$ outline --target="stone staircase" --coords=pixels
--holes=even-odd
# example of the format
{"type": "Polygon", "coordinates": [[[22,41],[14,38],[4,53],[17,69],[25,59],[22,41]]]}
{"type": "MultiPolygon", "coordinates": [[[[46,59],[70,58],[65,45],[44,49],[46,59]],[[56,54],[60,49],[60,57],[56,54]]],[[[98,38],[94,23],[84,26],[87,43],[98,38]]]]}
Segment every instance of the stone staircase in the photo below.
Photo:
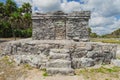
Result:
{"type": "Polygon", "coordinates": [[[51,49],[49,55],[49,60],[46,65],[47,65],[46,72],[47,70],[48,75],[54,75],[58,74],[63,75],[74,75],[74,71],[71,67],[71,60],[69,52],[69,50],[65,49],[51,49]]]}

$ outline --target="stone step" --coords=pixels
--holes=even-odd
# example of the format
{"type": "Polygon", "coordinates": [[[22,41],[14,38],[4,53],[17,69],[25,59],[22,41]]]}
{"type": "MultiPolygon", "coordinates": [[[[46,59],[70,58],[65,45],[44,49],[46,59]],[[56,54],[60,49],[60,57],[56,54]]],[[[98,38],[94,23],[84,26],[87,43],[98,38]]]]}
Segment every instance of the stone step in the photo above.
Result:
{"type": "Polygon", "coordinates": [[[74,70],[71,68],[47,68],[46,70],[49,76],[50,75],[74,75],[74,70]]]}
{"type": "Polygon", "coordinates": [[[56,59],[57,60],[52,60],[46,63],[46,66],[49,68],[71,68],[71,61],[66,60],[56,59]]]}
{"type": "Polygon", "coordinates": [[[85,67],[90,67],[95,65],[94,60],[93,60],[90,58],[73,58],[72,63],[72,67],[76,69],[77,69],[85,67]]]}
{"type": "Polygon", "coordinates": [[[70,55],[68,54],[62,54],[64,53],[59,54],[53,53],[51,52],[49,56],[49,59],[61,59],[66,60],[70,60],[70,55]]]}
{"type": "Polygon", "coordinates": [[[48,62],[48,59],[45,59],[41,60],[41,63],[45,63],[48,62]]]}
{"type": "Polygon", "coordinates": [[[50,52],[57,53],[69,53],[69,50],[67,49],[50,49],[50,52]]]}

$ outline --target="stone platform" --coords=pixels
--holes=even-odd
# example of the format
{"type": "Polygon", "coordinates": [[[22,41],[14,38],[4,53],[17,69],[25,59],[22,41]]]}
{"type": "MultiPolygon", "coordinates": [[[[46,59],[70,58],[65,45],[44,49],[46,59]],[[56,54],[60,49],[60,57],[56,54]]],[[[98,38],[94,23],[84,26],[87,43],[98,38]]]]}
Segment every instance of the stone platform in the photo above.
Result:
{"type": "Polygon", "coordinates": [[[36,40],[28,39],[24,39],[22,40],[12,41],[8,43],[8,44],[5,49],[3,54],[1,55],[9,55],[15,60],[18,65],[21,64],[27,63],[34,67],[40,68],[44,68],[46,69],[48,74],[51,75],[56,74],[73,75],[74,75],[74,69],[78,69],[80,68],[93,66],[99,64],[110,64],[112,59],[115,59],[116,57],[116,52],[117,46],[112,44],[101,43],[95,42],[76,42],[72,40],[36,40]]]}

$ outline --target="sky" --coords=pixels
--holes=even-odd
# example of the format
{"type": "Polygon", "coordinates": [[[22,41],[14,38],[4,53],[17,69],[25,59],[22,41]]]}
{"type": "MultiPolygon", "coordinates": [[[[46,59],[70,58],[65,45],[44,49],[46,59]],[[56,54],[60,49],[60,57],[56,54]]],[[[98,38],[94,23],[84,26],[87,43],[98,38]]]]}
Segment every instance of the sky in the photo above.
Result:
{"type": "MultiPolygon", "coordinates": [[[[41,12],[45,12],[61,10],[68,13],[74,11],[87,11],[87,10],[91,11],[91,18],[89,22],[89,26],[91,27],[92,31],[98,34],[103,35],[101,34],[106,34],[110,33],[119,28],[120,28],[120,0],[13,0],[18,4],[16,5],[20,6],[25,2],[29,2],[32,6],[33,13],[34,12],[38,11],[41,12]]],[[[5,0],[0,0],[0,2],[5,2],[5,0]]]]}

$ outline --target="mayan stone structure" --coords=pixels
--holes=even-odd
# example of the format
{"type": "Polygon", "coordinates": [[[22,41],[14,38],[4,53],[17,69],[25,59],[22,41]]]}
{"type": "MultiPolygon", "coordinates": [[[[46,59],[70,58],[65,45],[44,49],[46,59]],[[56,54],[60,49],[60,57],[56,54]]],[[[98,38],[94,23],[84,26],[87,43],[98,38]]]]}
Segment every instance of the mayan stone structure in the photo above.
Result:
{"type": "Polygon", "coordinates": [[[34,67],[42,69],[46,69],[47,74],[50,75],[58,75],[56,74],[65,75],[74,75],[76,69],[84,68],[102,64],[111,64],[113,60],[117,59],[116,58],[116,54],[117,46],[118,45],[105,43],[97,42],[86,42],[84,41],[89,41],[88,24],[90,16],[90,12],[88,11],[74,12],[67,14],[63,12],[59,11],[58,12],[42,14],[38,13],[35,16],[35,13],[32,17],[33,21],[33,35],[31,40],[31,38],[8,42],[8,43],[4,49],[3,53],[1,54],[0,55],[9,55],[17,64],[18,65],[22,64],[26,64],[26,63],[34,67]]]}
{"type": "Polygon", "coordinates": [[[62,40],[66,39],[68,40],[77,39],[83,41],[88,41],[89,39],[89,34],[87,28],[88,30],[88,24],[90,16],[90,11],[84,11],[68,13],[68,14],[61,11],[56,11],[58,12],[50,13],[43,14],[37,13],[39,14],[35,14],[32,16],[33,24],[33,39],[36,40],[62,40]]]}

